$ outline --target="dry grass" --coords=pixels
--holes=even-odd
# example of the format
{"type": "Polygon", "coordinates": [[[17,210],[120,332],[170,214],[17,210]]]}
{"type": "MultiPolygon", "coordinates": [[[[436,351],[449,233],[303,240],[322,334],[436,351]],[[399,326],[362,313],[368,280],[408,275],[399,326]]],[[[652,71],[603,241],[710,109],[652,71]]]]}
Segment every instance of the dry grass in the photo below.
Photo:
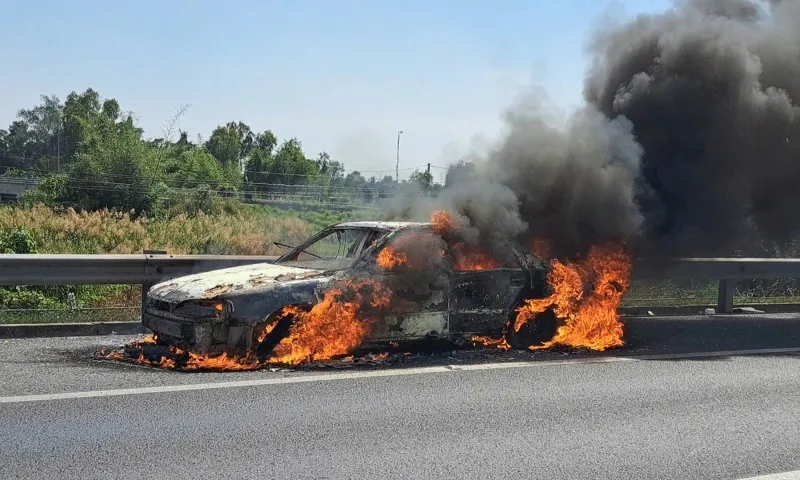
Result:
{"type": "Polygon", "coordinates": [[[0,231],[23,226],[34,235],[40,253],[118,253],[122,254],[139,253],[147,249],[164,250],[176,254],[219,254],[264,255],[275,254],[281,252],[272,242],[294,244],[310,235],[314,229],[310,224],[297,218],[285,216],[271,216],[255,213],[227,216],[214,216],[201,214],[191,217],[183,215],[167,220],[151,220],[144,218],[135,218],[128,214],[105,211],[79,212],[69,209],[58,211],[42,205],[38,205],[31,209],[12,207],[0,209],[0,231]]]}

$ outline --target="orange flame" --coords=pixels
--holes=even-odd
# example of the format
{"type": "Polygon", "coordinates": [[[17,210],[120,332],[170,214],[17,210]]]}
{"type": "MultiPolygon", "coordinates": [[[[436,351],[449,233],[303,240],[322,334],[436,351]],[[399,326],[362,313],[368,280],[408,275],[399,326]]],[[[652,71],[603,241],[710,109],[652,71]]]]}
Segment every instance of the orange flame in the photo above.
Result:
{"type": "Polygon", "coordinates": [[[477,271],[495,269],[500,267],[500,263],[485,254],[466,247],[463,243],[458,243],[453,248],[454,263],[453,268],[457,271],[477,271]]]}
{"type": "MultiPolygon", "coordinates": [[[[452,268],[457,271],[476,271],[500,268],[500,264],[488,255],[472,247],[468,246],[461,242],[458,242],[451,245],[454,263],[452,268]]],[[[434,232],[438,235],[446,237],[456,229],[456,225],[451,216],[448,212],[442,210],[434,212],[431,216],[431,220],[434,232]]]]}
{"type": "Polygon", "coordinates": [[[372,279],[348,280],[342,286],[328,290],[323,300],[307,312],[295,307],[286,309],[285,314],[292,315],[296,318],[288,336],[281,340],[274,350],[270,363],[295,365],[308,361],[325,360],[349,353],[364,340],[371,330],[373,319],[369,311],[384,309],[389,306],[392,292],[382,284],[372,279]]]}
{"type": "Polygon", "coordinates": [[[491,347],[495,347],[502,350],[508,350],[512,348],[510,344],[508,344],[505,337],[496,338],[488,336],[473,336],[469,338],[473,342],[484,346],[491,347]]]}
{"type": "MultiPolygon", "coordinates": [[[[200,355],[190,352],[185,352],[175,347],[173,353],[178,356],[185,354],[189,357],[187,362],[183,369],[188,371],[197,370],[238,371],[243,371],[254,370],[262,366],[260,362],[252,355],[244,356],[228,355],[226,352],[219,355],[200,355]]],[[[173,359],[171,369],[176,365],[173,359]]],[[[162,361],[166,359],[166,357],[162,357],[162,361]]]]}
{"type": "Polygon", "coordinates": [[[433,225],[434,232],[439,235],[443,235],[449,233],[455,229],[455,224],[451,216],[448,212],[441,210],[439,211],[435,211],[431,216],[431,222],[433,225]]]}
{"type": "Polygon", "coordinates": [[[378,267],[384,270],[393,270],[399,266],[402,265],[408,266],[409,262],[408,254],[396,251],[393,247],[386,247],[376,256],[376,263],[378,267]]]}
{"type": "Polygon", "coordinates": [[[564,320],[564,325],[558,328],[556,335],[549,341],[540,346],[531,346],[532,350],[546,348],[556,345],[587,348],[600,351],[623,345],[623,327],[618,317],[617,308],[630,285],[631,263],[630,259],[620,246],[610,244],[591,248],[586,261],[564,264],[557,260],[551,261],[553,269],[548,275],[548,281],[554,292],[544,299],[527,299],[517,312],[513,327],[517,332],[527,322],[532,320],[536,315],[553,306],[556,317],[564,320]],[[586,293],[585,284],[593,279],[593,286],[586,293]]]}

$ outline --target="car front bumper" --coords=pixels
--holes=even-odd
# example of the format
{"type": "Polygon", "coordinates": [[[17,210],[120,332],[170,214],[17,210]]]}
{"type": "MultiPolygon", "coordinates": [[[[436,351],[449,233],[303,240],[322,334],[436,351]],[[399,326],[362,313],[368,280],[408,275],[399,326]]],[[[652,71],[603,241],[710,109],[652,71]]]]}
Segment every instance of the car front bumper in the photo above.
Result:
{"type": "Polygon", "coordinates": [[[247,351],[253,348],[254,338],[252,326],[232,326],[229,322],[214,318],[185,319],[160,311],[155,311],[148,309],[142,314],[142,324],[156,334],[165,343],[199,354],[215,353],[230,350],[243,350],[247,351]]]}

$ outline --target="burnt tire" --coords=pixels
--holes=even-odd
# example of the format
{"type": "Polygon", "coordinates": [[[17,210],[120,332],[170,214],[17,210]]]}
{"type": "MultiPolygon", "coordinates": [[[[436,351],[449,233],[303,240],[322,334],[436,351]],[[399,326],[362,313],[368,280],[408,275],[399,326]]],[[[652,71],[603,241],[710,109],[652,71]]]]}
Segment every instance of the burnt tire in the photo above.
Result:
{"type": "Polygon", "coordinates": [[[558,320],[551,306],[550,308],[539,314],[522,326],[518,332],[514,331],[513,325],[506,334],[506,340],[511,347],[515,349],[525,349],[531,346],[538,346],[550,340],[555,336],[558,326],[558,320]]]}

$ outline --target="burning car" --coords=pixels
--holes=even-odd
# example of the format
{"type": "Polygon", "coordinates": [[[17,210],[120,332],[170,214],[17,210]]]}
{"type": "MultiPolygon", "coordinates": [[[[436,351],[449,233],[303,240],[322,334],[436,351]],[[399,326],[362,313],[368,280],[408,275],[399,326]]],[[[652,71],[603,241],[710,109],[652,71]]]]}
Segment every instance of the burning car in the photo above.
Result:
{"type": "Polygon", "coordinates": [[[204,355],[226,352],[258,352],[262,357],[282,349],[283,357],[309,358],[328,346],[304,346],[302,353],[292,352],[291,337],[300,335],[298,322],[312,325],[320,342],[333,344],[331,354],[342,353],[357,346],[425,339],[443,339],[459,344],[479,336],[504,336],[510,344],[524,347],[549,340],[556,334],[556,318],[551,307],[517,331],[508,329],[509,322],[525,299],[544,298],[550,293],[546,279],[550,266],[519,245],[506,245],[504,258],[497,259],[466,250],[463,244],[449,238],[437,223],[383,222],[349,222],[329,226],[292,249],[272,262],[224,269],[181,277],[151,287],[142,316],[142,324],[154,332],[160,343],[204,355]],[[308,316],[316,311],[316,322],[308,316]]]}

